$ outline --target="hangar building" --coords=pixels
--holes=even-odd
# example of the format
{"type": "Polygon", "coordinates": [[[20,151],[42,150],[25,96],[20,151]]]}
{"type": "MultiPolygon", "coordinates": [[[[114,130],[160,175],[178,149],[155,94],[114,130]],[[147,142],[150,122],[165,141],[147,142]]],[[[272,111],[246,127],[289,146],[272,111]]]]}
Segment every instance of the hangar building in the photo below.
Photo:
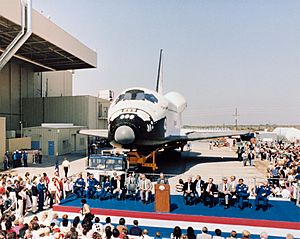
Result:
{"type": "MultiPolygon", "coordinates": [[[[46,118],[48,111],[41,112],[32,107],[29,109],[26,103],[39,105],[36,102],[49,105],[49,109],[53,110],[52,102],[58,103],[57,97],[65,97],[68,107],[72,108],[71,101],[77,104],[80,98],[74,98],[74,100],[69,100],[72,96],[72,78],[73,70],[88,68],[95,68],[97,65],[97,56],[96,52],[92,50],[51,21],[38,12],[31,8],[31,1],[11,0],[1,0],[0,17],[0,131],[0,156],[1,160],[6,147],[5,143],[6,133],[12,137],[15,136],[9,132],[16,132],[16,135],[22,135],[23,126],[39,126],[43,123],[48,123],[47,120],[51,123],[72,123],[84,126],[99,126],[99,110],[93,110],[96,112],[94,116],[97,123],[93,125],[88,123],[82,124],[84,120],[73,122],[64,118],[50,119],[46,118]],[[35,121],[36,116],[43,117],[35,121]]],[[[89,96],[87,99],[81,98],[85,102],[90,101],[89,96]]],[[[92,107],[99,107],[98,104],[92,107]]],[[[86,115],[86,117],[91,117],[91,115],[86,115]]]]}

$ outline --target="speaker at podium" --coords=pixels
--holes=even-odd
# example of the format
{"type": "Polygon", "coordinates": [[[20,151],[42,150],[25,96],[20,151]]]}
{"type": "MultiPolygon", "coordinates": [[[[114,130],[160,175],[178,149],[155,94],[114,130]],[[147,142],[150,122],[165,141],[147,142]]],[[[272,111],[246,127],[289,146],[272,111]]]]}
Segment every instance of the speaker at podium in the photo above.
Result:
{"type": "Polygon", "coordinates": [[[155,211],[158,212],[170,212],[170,185],[168,184],[155,184],[155,211]]]}

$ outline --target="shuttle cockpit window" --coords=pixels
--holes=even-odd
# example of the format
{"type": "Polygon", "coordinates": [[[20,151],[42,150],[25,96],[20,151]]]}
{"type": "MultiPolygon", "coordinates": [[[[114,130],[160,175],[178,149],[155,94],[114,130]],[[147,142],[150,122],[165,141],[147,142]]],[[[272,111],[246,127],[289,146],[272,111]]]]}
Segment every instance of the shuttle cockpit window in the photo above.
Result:
{"type": "Polygon", "coordinates": [[[145,93],[144,91],[140,90],[130,90],[126,92],[124,93],[126,94],[121,94],[116,101],[116,105],[119,101],[134,100],[144,100],[149,101],[153,103],[158,103],[158,99],[152,94],[145,93]]]}
{"type": "Polygon", "coordinates": [[[152,94],[145,94],[145,99],[153,103],[158,103],[158,99],[152,94]]]}
{"type": "Polygon", "coordinates": [[[124,99],[124,94],[123,94],[119,95],[119,96],[116,101],[115,104],[116,104],[120,101],[124,99]]]}

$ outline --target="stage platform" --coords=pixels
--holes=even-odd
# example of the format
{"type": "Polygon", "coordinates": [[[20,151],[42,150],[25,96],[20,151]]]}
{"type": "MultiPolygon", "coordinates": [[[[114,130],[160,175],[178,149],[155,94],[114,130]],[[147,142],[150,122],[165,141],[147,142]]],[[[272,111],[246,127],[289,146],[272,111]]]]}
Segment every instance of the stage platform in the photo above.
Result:
{"type": "MultiPolygon", "coordinates": [[[[100,216],[101,222],[104,222],[106,216],[111,216],[113,223],[117,224],[120,217],[125,217],[127,225],[132,225],[132,220],[137,219],[142,227],[149,229],[153,237],[156,231],[160,231],[164,237],[169,237],[172,230],[175,226],[179,226],[184,229],[191,225],[197,232],[204,226],[207,226],[209,230],[213,232],[216,228],[220,228],[224,232],[224,236],[232,230],[236,230],[239,234],[244,230],[249,230],[252,234],[252,238],[259,238],[259,233],[265,231],[273,238],[281,238],[285,237],[287,233],[292,233],[296,238],[300,238],[300,208],[293,203],[288,201],[280,201],[270,200],[270,208],[266,211],[261,210],[255,211],[254,200],[250,200],[251,207],[246,207],[243,211],[236,207],[231,207],[227,209],[220,205],[217,205],[212,208],[206,207],[202,204],[188,206],[184,204],[182,196],[171,195],[171,213],[156,213],[154,209],[154,202],[144,205],[140,201],[130,200],[119,201],[115,199],[111,199],[102,201],[98,199],[87,199],[87,203],[91,206],[93,214],[100,216]]],[[[60,205],[55,205],[52,209],[61,215],[66,213],[70,215],[69,218],[73,218],[80,213],[80,199],[72,199],[62,201],[60,205]]]]}

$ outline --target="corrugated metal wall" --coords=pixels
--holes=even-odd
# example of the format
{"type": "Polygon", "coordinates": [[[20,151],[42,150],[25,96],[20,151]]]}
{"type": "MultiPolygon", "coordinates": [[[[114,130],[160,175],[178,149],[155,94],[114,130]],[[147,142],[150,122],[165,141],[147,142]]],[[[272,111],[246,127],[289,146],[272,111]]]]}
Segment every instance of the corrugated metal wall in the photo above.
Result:
{"type": "Polygon", "coordinates": [[[22,114],[22,98],[33,97],[34,91],[34,84],[33,69],[27,66],[19,64],[18,62],[10,61],[0,72],[0,81],[1,85],[0,90],[0,117],[6,117],[6,124],[7,130],[20,130],[20,121],[23,121],[22,114]]]}
{"type": "Polygon", "coordinates": [[[27,137],[31,137],[32,141],[38,141],[44,155],[49,155],[49,142],[53,141],[54,145],[54,155],[63,155],[69,153],[81,151],[86,150],[87,142],[87,137],[82,135],[77,134],[78,128],[63,128],[59,129],[53,128],[31,127],[33,128],[28,128],[24,129],[24,135],[27,137]]]}
{"type": "MultiPolygon", "coordinates": [[[[103,128],[107,128],[107,113],[99,117],[99,102],[103,102],[101,107],[106,107],[106,111],[110,104],[110,102],[105,100],[98,99],[97,97],[89,96],[66,96],[64,97],[31,98],[23,100],[23,106],[24,118],[26,121],[26,126],[29,127],[39,126],[43,123],[72,123],[78,126],[86,126],[91,129],[103,128]]],[[[105,112],[105,110],[101,111],[105,112]]]]}

